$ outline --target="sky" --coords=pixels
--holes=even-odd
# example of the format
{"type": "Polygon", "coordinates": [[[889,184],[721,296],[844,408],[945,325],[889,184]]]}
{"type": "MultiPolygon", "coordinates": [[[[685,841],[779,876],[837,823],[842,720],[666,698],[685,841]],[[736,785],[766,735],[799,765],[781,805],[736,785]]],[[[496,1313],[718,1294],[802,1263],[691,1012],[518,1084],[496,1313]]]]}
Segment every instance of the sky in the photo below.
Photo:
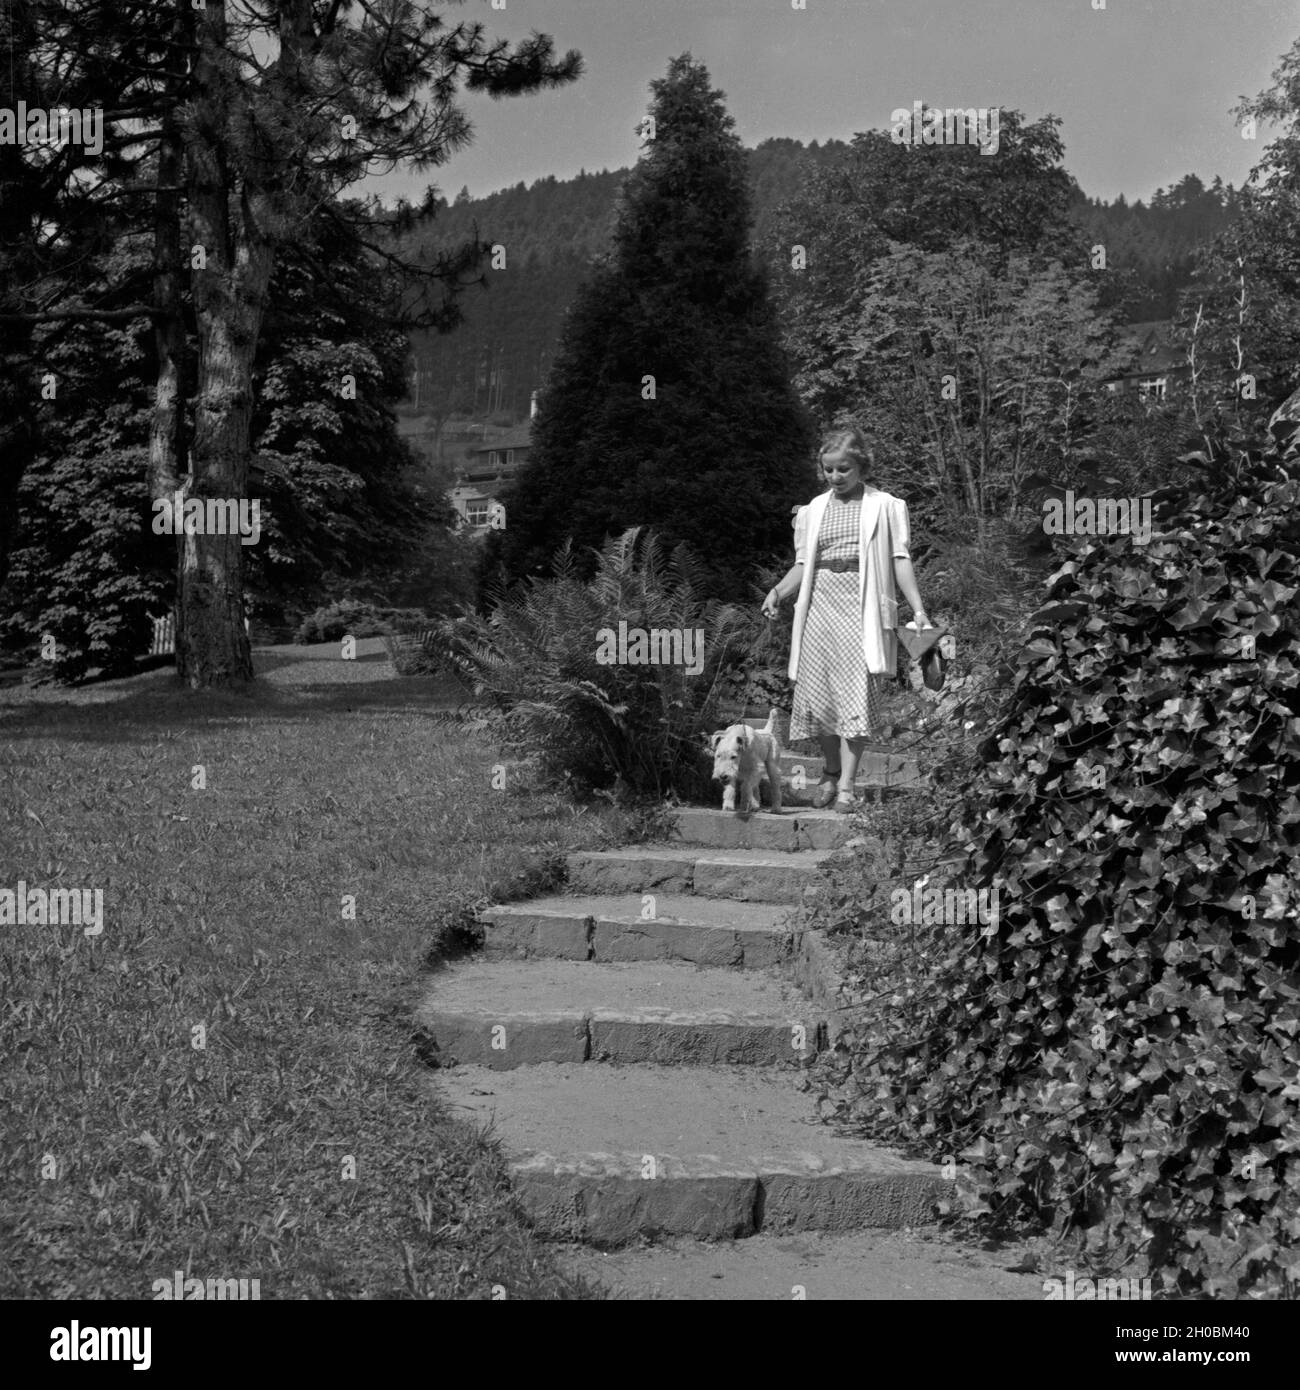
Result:
{"type": "Polygon", "coordinates": [[[450,199],[465,185],[474,197],[536,178],[629,167],[640,149],[635,129],[649,107],[649,81],[664,75],[669,59],[687,50],[707,66],[747,147],[774,136],[823,141],[889,125],[891,112],[920,100],[931,106],[1017,108],[1032,120],[1050,112],[1061,117],[1066,166],[1091,197],[1145,199],[1188,173],[1241,185],[1271,135],[1266,126],[1255,141],[1242,140],[1229,109],[1267,87],[1280,60],[1300,35],[1300,0],[802,0],[711,0],[470,0],[446,8],[447,19],[481,19],[488,36],[517,40],[536,30],[551,35],[559,54],[575,47],[585,59],[584,76],[555,91],[502,100],[462,93],[461,106],[474,125],[474,140],[439,169],[416,177],[396,173],[367,181],[367,192],[417,197],[430,180],[450,199]]]}

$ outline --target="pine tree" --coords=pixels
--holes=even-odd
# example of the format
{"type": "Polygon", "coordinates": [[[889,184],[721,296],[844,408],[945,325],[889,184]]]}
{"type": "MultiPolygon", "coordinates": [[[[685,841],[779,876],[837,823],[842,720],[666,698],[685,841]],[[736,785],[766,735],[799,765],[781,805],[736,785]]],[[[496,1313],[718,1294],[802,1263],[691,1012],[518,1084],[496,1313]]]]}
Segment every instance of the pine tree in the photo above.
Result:
{"type": "MultiPolygon", "coordinates": [[[[488,46],[481,25],[447,26],[440,14],[417,0],[397,0],[381,14],[369,8],[356,18],[336,4],[321,13],[307,0],[274,0],[247,22],[222,0],[206,0],[193,62],[194,115],[184,123],[186,195],[191,235],[203,254],[202,271],[191,278],[198,341],[195,428],[190,454],[189,495],[197,499],[246,496],[253,363],[269,284],[278,258],[315,207],[329,205],[325,194],[352,186],[375,159],[438,165],[469,139],[469,127],[454,102],[458,81],[499,98],[563,85],[579,75],[582,59],[573,50],[557,61],[550,38],[537,32],[513,48],[503,40],[488,46]],[[235,57],[276,28],[279,51],[255,81],[245,76],[235,57]]],[[[182,539],[176,645],[178,674],[194,688],[240,684],[252,678],[252,664],[241,617],[244,557],[238,537],[186,534],[182,539]]],[[[443,307],[430,310],[429,321],[445,328],[455,321],[455,297],[462,275],[477,268],[481,247],[468,245],[433,269],[404,265],[404,271],[446,291],[443,307]]],[[[387,232],[409,230],[415,219],[409,206],[394,215],[344,217],[340,224],[367,246],[387,232]]],[[[320,392],[339,392],[339,379],[319,384],[320,392]]]]}
{"type": "MultiPolygon", "coordinates": [[[[407,338],[392,325],[400,308],[401,278],[376,271],[366,252],[338,226],[334,210],[323,209],[283,252],[272,279],[254,369],[250,495],[260,499],[261,543],[247,547],[244,593],[250,617],[279,623],[348,589],[379,588],[383,598],[414,589],[411,556],[421,555],[425,590],[411,595],[410,603],[439,602],[432,580],[455,594],[461,581],[446,573],[453,549],[438,498],[424,495],[390,406],[402,391],[407,338]],[[346,370],[355,374],[356,397],[319,396],[314,383],[346,370]]],[[[153,532],[152,479],[146,472],[154,390],[153,336],[147,314],[126,319],[66,320],[43,358],[61,385],[18,493],[22,528],[0,604],[0,640],[30,652],[33,634],[55,638],[55,655],[41,660],[43,673],[74,681],[96,667],[104,675],[129,674],[149,635],[148,616],[166,612],[174,602],[175,566],[158,565],[161,540],[153,532]]],[[[115,243],[97,279],[85,282],[85,294],[105,316],[147,294],[153,266],[148,235],[135,231],[124,213],[106,229],[115,243]]]]}
{"type": "Polygon", "coordinates": [[[40,454],[45,425],[67,407],[71,394],[50,363],[73,321],[127,324],[151,311],[139,303],[109,308],[86,294],[111,254],[124,208],[136,207],[158,185],[141,150],[150,138],[140,128],[167,119],[168,109],[156,101],[160,85],[155,75],[169,48],[166,28],[150,0],[118,0],[112,7],[90,0],[0,0],[0,49],[8,58],[0,67],[0,110],[13,115],[22,100],[30,111],[62,107],[64,114],[101,112],[100,140],[73,138],[53,151],[39,144],[0,142],[0,585],[6,577],[11,549],[20,537],[18,495],[24,473],[40,454]],[[131,132],[122,132],[115,122],[130,116],[131,132]]]}
{"type": "MultiPolygon", "coordinates": [[[[419,207],[346,204],[340,196],[376,165],[437,166],[469,140],[470,128],[455,101],[460,88],[502,98],[563,85],[580,75],[581,58],[574,50],[556,59],[551,38],[535,32],[520,44],[487,40],[482,23],[449,24],[428,0],[392,0],[381,7],[274,0],[248,8],[223,0],[125,0],[111,7],[94,0],[0,0],[0,36],[31,55],[21,74],[25,91],[49,92],[48,106],[81,94],[77,106],[103,108],[104,156],[86,164],[82,155],[0,154],[0,358],[30,355],[34,326],[68,320],[128,322],[142,315],[153,318],[158,369],[147,469],[152,493],[167,497],[177,482],[197,502],[247,499],[256,356],[273,274],[318,209],[331,214],[353,243],[408,277],[412,294],[401,324],[451,328],[458,320],[457,299],[486,250],[476,239],[418,264],[396,260],[393,245],[435,211],[432,189],[419,207]],[[73,266],[87,258],[62,225],[99,196],[148,219],[155,237],[151,302],[109,310],[64,303],[70,284],[38,277],[37,240],[68,248],[73,266]],[[184,428],[183,315],[193,311],[193,429],[184,428]],[[11,217],[11,189],[41,198],[11,217]]],[[[187,533],[172,538],[177,558],[177,672],[193,689],[243,684],[254,674],[243,619],[244,550],[239,535],[187,533]]],[[[19,399],[16,428],[0,427],[0,503],[8,503],[34,453],[33,412],[19,399]]],[[[311,386],[317,397],[342,397],[352,373],[335,373],[311,386]]],[[[9,526],[0,518],[0,572],[9,526]]]]}
{"type": "Polygon", "coordinates": [[[711,90],[706,69],[686,54],[671,61],[666,77],[655,82],[645,151],[620,192],[611,254],[600,263],[568,312],[553,370],[539,401],[532,456],[517,481],[499,551],[508,574],[517,577],[544,570],[566,535],[587,549],[635,524],[652,527],[670,546],[685,543],[701,558],[720,597],[744,599],[754,566],[790,550],[790,508],[816,491],[810,422],[793,392],[764,273],[750,255],[751,210],[744,154],[719,91],[711,90]]]}

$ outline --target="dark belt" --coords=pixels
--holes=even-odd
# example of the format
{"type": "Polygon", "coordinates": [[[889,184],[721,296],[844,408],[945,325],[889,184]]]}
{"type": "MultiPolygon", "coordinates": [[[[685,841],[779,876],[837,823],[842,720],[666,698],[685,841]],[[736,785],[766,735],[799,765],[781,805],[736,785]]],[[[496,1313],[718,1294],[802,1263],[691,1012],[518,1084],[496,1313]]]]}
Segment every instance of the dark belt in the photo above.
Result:
{"type": "Polygon", "coordinates": [[[842,573],[852,571],[856,572],[859,568],[859,558],[855,556],[851,558],[823,560],[817,560],[817,569],[835,573],[842,573]]]}

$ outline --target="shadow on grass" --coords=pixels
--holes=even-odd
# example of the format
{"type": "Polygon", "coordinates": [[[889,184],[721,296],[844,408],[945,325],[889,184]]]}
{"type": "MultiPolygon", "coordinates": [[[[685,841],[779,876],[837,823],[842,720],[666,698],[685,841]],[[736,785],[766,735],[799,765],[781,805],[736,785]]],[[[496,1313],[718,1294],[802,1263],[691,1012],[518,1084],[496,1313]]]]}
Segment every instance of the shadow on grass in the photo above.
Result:
{"type": "Polygon", "coordinates": [[[476,702],[471,691],[457,680],[440,676],[384,676],[358,679],[360,668],[382,664],[382,657],[367,656],[356,662],[315,658],[305,662],[285,653],[255,653],[256,681],[244,690],[194,692],[182,684],[170,666],[144,671],[134,676],[72,688],[11,689],[0,703],[0,738],[7,740],[55,737],[92,742],[120,743],[144,741],[161,731],[200,724],[210,727],[242,723],[252,719],[285,722],[307,722],[325,715],[357,714],[427,718],[432,726],[448,727],[448,714],[476,702]],[[275,673],[302,667],[304,680],[276,682],[275,673]]]}

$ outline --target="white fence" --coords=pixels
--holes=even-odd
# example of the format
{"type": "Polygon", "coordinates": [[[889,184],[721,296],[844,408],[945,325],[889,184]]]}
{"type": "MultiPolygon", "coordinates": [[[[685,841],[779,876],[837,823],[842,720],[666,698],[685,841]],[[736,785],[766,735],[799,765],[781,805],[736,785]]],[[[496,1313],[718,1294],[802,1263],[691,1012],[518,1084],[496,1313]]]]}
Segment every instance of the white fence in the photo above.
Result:
{"type": "MultiPolygon", "coordinates": [[[[152,618],[153,628],[149,652],[149,656],[166,655],[175,655],[175,617],[174,613],[152,618]]],[[[245,617],[245,628],[247,634],[250,629],[249,620],[245,617]]]]}

